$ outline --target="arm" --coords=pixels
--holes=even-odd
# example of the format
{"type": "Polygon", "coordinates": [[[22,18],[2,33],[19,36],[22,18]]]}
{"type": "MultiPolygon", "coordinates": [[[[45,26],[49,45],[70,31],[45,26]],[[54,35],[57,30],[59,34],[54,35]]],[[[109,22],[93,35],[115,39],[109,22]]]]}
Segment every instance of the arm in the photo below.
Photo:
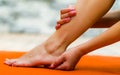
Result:
{"type": "Polygon", "coordinates": [[[111,27],[100,35],[82,44],[67,51],[60,56],[51,66],[51,68],[59,69],[64,70],[73,70],[75,67],[77,63],[83,55],[84,55],[90,52],[102,47],[107,46],[116,42],[120,41],[120,21],[118,22],[111,27]]]}
{"type": "Polygon", "coordinates": [[[85,54],[92,51],[105,46],[112,44],[116,42],[120,41],[120,21],[118,22],[111,27],[106,31],[100,35],[87,42],[82,45],[80,46],[82,47],[78,46],[78,48],[80,48],[83,53],[85,54]],[[81,48],[82,48],[83,49],[81,49],[81,48]]]}
{"type": "Polygon", "coordinates": [[[120,10],[111,12],[108,13],[104,16],[91,27],[93,28],[106,28],[110,27],[114,24],[118,22],[120,19],[120,10]]]}
{"type": "MultiPolygon", "coordinates": [[[[56,33],[61,33],[61,35],[57,36],[62,39],[63,36],[64,40],[64,43],[62,43],[67,45],[67,46],[71,43],[81,35],[89,28],[94,24],[110,9],[114,2],[114,0],[78,0],[75,6],[76,10],[77,13],[75,17],[73,17],[71,21],[68,23],[64,25],[58,30],[57,29],[56,33]]],[[[62,62],[57,63],[61,65],[58,66],[57,70],[58,69],[65,70],[72,70],[70,69],[72,68],[68,68],[69,66],[70,65],[65,66],[63,65],[66,65],[66,61],[68,60],[64,60],[63,59],[62,64],[60,64],[62,62]]],[[[72,65],[73,68],[72,69],[73,69],[75,65],[76,64],[72,65]]],[[[72,63],[77,63],[77,61],[76,61],[72,63]]],[[[51,65],[52,66],[51,68],[55,67],[51,65]]],[[[76,56],[75,60],[77,58],[76,56]]]]}

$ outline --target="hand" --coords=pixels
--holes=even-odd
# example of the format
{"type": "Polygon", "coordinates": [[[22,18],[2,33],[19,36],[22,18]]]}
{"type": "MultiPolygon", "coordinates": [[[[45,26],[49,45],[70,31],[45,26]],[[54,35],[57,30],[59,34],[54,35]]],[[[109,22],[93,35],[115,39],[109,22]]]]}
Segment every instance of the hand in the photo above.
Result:
{"type": "Polygon", "coordinates": [[[75,67],[79,60],[83,55],[82,53],[79,52],[81,51],[77,52],[74,47],[73,49],[71,49],[67,51],[60,56],[59,56],[57,60],[52,64],[51,65],[49,68],[53,69],[62,70],[68,70],[66,71],[70,70],[74,70],[75,67]]]}
{"type": "Polygon", "coordinates": [[[61,20],[57,21],[57,24],[55,28],[56,28],[57,31],[61,26],[62,25],[66,23],[70,22],[71,18],[72,17],[76,15],[76,12],[74,7],[72,6],[73,7],[69,6],[68,8],[65,8],[60,11],[60,19],[61,20]]]}

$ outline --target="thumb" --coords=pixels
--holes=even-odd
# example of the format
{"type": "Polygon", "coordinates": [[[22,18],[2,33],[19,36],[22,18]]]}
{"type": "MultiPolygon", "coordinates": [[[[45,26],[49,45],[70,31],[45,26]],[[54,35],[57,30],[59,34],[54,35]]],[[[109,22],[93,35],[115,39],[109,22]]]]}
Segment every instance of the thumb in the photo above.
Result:
{"type": "Polygon", "coordinates": [[[65,61],[65,58],[61,56],[59,57],[58,58],[55,62],[54,62],[51,64],[49,68],[53,69],[54,68],[55,68],[61,64],[65,61]]]}

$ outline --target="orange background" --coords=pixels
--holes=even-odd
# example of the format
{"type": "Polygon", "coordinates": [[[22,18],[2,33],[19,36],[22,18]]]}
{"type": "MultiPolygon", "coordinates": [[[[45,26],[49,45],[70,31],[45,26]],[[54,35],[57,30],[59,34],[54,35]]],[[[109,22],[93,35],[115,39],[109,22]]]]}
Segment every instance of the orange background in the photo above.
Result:
{"type": "Polygon", "coordinates": [[[42,68],[38,68],[22,67],[13,67],[6,65],[3,63],[6,57],[7,58],[15,58],[20,56],[24,53],[20,52],[0,52],[0,75],[120,75],[120,57],[116,57],[100,56],[83,56],[79,63],[77,65],[75,70],[73,71],[67,71],[53,70],[42,68]]]}

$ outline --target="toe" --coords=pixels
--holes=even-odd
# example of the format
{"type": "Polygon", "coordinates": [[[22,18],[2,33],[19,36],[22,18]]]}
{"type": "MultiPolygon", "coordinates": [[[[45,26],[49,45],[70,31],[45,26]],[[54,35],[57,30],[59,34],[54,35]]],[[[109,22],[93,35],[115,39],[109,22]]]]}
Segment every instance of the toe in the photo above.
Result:
{"type": "Polygon", "coordinates": [[[19,60],[15,62],[11,65],[17,67],[27,67],[34,66],[26,61],[23,61],[19,60]]]}
{"type": "Polygon", "coordinates": [[[18,61],[15,62],[11,65],[16,67],[23,66],[21,65],[23,64],[18,61]]]}
{"type": "Polygon", "coordinates": [[[4,63],[8,65],[12,65],[13,63],[17,61],[17,59],[6,59],[4,63]]]}

